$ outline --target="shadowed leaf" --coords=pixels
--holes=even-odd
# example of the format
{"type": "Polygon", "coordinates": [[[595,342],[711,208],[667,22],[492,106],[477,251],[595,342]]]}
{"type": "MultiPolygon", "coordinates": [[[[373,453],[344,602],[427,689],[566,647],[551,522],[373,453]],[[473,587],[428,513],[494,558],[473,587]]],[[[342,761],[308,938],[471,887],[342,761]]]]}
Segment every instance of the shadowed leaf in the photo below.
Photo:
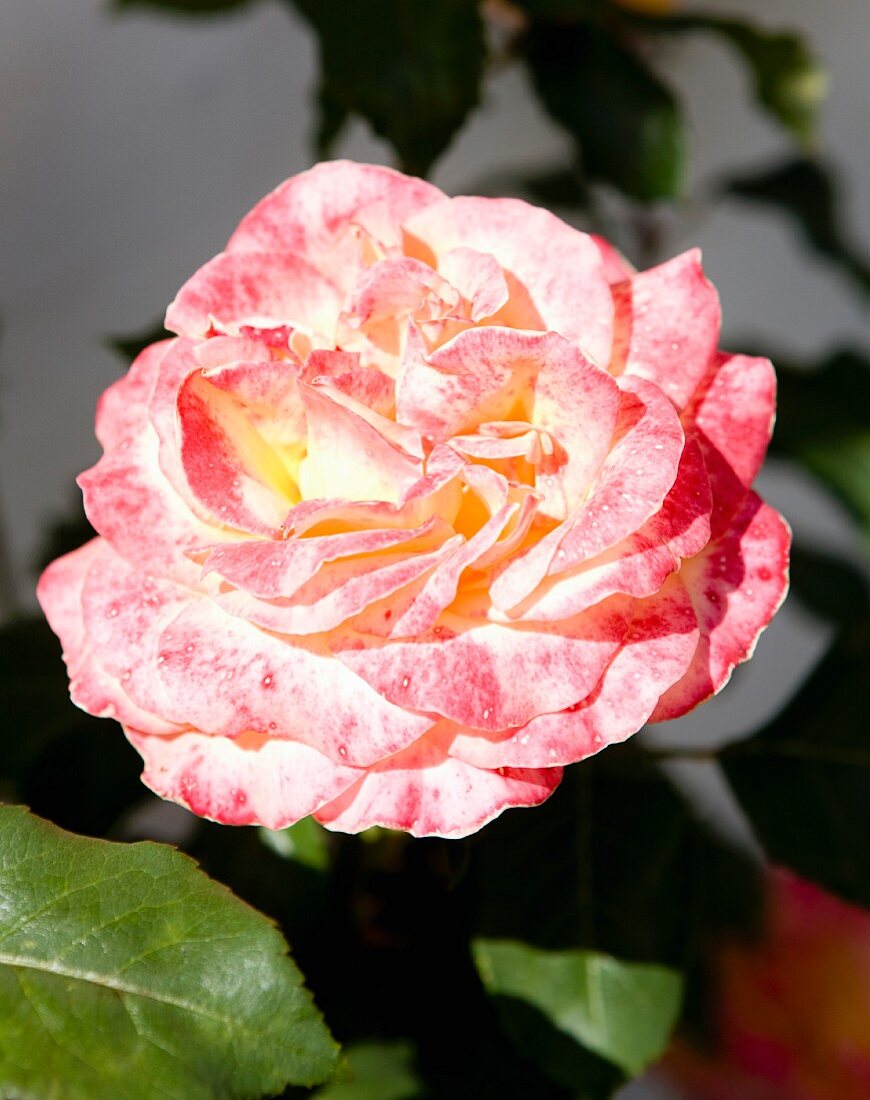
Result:
{"type": "Polygon", "coordinates": [[[347,112],[365,117],[376,133],[392,144],[405,171],[423,176],[442,153],[477,102],[485,55],[482,22],[476,5],[465,0],[430,0],[425,5],[406,0],[290,0],[318,34],[321,55],[320,122],[318,141],[321,147],[328,148],[347,112]]]}
{"type": "Polygon", "coordinates": [[[537,89],[548,111],[570,134],[578,146],[586,177],[606,181],[631,197],[644,201],[677,198],[681,189],[685,156],[686,138],[681,113],[673,95],[640,58],[594,26],[542,22],[533,24],[528,35],[526,58],[537,89]]]}
{"type": "Polygon", "coordinates": [[[523,943],[479,939],[472,943],[473,956],[484,985],[491,994],[516,998],[528,1002],[584,1047],[604,1057],[629,1075],[636,1075],[664,1051],[678,1017],[683,985],[679,973],[660,966],[623,962],[608,955],[587,951],[543,951],[523,943]]]}

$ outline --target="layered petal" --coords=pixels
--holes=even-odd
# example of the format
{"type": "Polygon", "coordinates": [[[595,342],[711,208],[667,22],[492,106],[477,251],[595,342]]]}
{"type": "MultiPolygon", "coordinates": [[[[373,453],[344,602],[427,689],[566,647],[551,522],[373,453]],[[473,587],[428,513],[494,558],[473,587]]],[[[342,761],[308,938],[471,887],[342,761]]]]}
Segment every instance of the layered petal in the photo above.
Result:
{"type": "Polygon", "coordinates": [[[503,768],[490,770],[476,768],[448,755],[443,745],[444,737],[430,736],[420,740],[403,752],[372,767],[339,797],[315,813],[316,819],[327,828],[347,832],[356,832],[375,826],[405,830],[417,837],[434,835],[454,839],[469,835],[510,807],[537,805],[546,800],[561,780],[562,768],[528,769],[503,768]]]}
{"type": "Polygon", "coordinates": [[[184,805],[195,814],[228,825],[260,824],[272,829],[282,829],[297,822],[336,797],[356,780],[360,773],[299,742],[249,733],[234,739],[189,731],[170,736],[156,737],[128,728],[125,733],[144,759],[143,782],[158,795],[184,805]]]}
{"type": "Polygon", "coordinates": [[[722,689],[737,664],[751,656],[758,638],[785,597],[788,584],[788,556],[791,538],[789,527],[777,512],[750,492],[742,509],[727,532],[710,543],[701,554],[685,563],[679,579],[690,596],[702,632],[693,662],[683,677],[664,693],[651,719],[657,721],[679,717],[722,689]]]}

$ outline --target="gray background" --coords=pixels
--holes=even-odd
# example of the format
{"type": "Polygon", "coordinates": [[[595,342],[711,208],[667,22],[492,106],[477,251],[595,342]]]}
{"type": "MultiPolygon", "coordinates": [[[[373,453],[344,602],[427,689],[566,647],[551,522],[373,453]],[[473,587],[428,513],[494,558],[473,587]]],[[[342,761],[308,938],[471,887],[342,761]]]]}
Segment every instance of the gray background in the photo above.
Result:
{"type": "MultiPolygon", "coordinates": [[[[91,425],[96,397],[119,373],[119,360],[103,347],[104,336],[140,331],[158,318],[183,281],[222,246],[238,219],[282,178],[309,166],[317,47],[307,29],[281,5],[265,0],[239,16],[212,22],[192,22],[144,14],[110,18],[102,0],[0,0],[0,316],[0,505],[20,601],[30,606],[34,579],[29,566],[42,526],[74,501],[73,476],[99,457],[91,425]]],[[[870,329],[860,297],[835,271],[804,253],[782,217],[732,202],[711,210],[689,205],[674,222],[670,253],[700,243],[708,272],[722,293],[727,332],[809,361],[848,343],[870,346],[870,329]]],[[[832,73],[823,122],[823,147],[841,171],[847,188],[843,214],[858,245],[870,252],[870,183],[868,134],[870,13],[867,0],[697,0],[685,7],[744,14],[805,30],[832,73]]],[[[750,103],[746,75],[736,60],[714,41],[698,37],[659,54],[660,67],[687,95],[691,115],[695,194],[722,173],[759,168],[787,154],[788,142],[750,103]]],[[[452,194],[469,191],[501,169],[541,166],[565,156],[565,141],[535,107],[522,74],[514,68],[490,75],[483,104],[440,162],[433,181],[452,194]]],[[[671,742],[711,743],[741,734],[777,708],[824,648],[827,628],[788,603],[759,646],[758,655],[724,695],[696,715],[650,735],[671,742]]],[[[788,470],[772,468],[764,475],[762,489],[805,537],[859,555],[857,535],[843,511],[807,480],[788,470]]],[[[697,800],[725,826],[745,837],[745,824],[717,787],[715,768],[684,763],[674,773],[697,800]]],[[[360,124],[352,125],[337,152],[361,160],[390,161],[390,151],[360,124]]],[[[649,1083],[627,1090],[631,1096],[654,1096],[649,1083]]]]}

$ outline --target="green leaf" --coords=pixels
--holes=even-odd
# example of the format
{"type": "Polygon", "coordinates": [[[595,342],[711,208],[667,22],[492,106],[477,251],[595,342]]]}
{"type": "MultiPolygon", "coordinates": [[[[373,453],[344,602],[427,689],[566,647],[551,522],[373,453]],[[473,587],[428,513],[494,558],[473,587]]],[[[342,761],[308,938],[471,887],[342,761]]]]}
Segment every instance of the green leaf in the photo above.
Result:
{"type": "Polygon", "coordinates": [[[755,175],[730,179],[723,186],[724,191],[739,198],[779,209],[790,218],[808,246],[840,268],[864,294],[870,293],[870,264],[851,244],[852,234],[843,228],[838,211],[842,208],[837,175],[830,167],[816,160],[796,159],[755,175]]]}
{"type": "Polygon", "coordinates": [[[165,329],[162,322],[156,322],[141,332],[120,336],[109,336],[104,343],[121,357],[127,365],[140,354],[140,352],[153,343],[172,337],[174,334],[165,329]]]}
{"type": "Polygon", "coordinates": [[[351,1044],[344,1051],[352,1079],[346,1081],[335,1081],[315,1091],[316,1100],[411,1100],[423,1094],[423,1086],[413,1067],[414,1053],[412,1045],[406,1042],[393,1041],[384,1043],[362,1042],[351,1044]]]}
{"type": "Polygon", "coordinates": [[[860,522],[865,535],[870,536],[870,360],[856,351],[843,351],[837,353],[816,369],[805,369],[776,359],[779,379],[778,415],[773,449],[800,462],[832,489],[860,522]]]}
{"type": "Polygon", "coordinates": [[[528,36],[526,57],[536,88],[550,114],[568,131],[578,145],[586,176],[611,183],[629,196],[642,201],[677,198],[681,190],[686,149],[686,136],[680,109],[671,91],[656,77],[641,58],[595,27],[544,22],[533,25],[528,36]]]}
{"type": "Polygon", "coordinates": [[[127,846],[70,835],[18,807],[0,807],[0,1092],[49,1100],[151,1100],[156,1096],[186,1100],[256,1097],[281,1090],[287,1082],[310,1085],[324,1080],[336,1066],[336,1049],[277,930],[269,921],[200,872],[192,861],[166,846],[146,842],[127,846]]]}
{"type": "Polygon", "coordinates": [[[730,784],[751,821],[771,861],[790,866],[794,871],[853,901],[870,907],[870,851],[866,839],[868,808],[870,804],[870,741],[868,735],[866,695],[870,664],[870,622],[864,590],[864,613],[848,628],[787,707],[760,733],[723,751],[720,760],[730,784]]]}
{"type": "Polygon", "coordinates": [[[701,30],[713,33],[724,39],[737,50],[748,67],[755,85],[755,96],[762,107],[804,144],[811,143],[815,133],[819,108],[826,94],[827,80],[825,72],[800,35],[793,32],[769,31],[746,21],[703,15],[687,14],[670,17],[637,17],[635,21],[648,31],[669,33],[701,30]]]}
{"type": "Polygon", "coordinates": [[[320,143],[328,145],[344,113],[353,111],[367,120],[377,134],[392,143],[404,170],[423,177],[446,148],[479,98],[485,54],[483,27],[477,5],[466,0],[429,0],[425,4],[405,0],[291,0],[312,26],[319,37],[321,58],[321,106],[320,143]]]}
{"type": "Polygon", "coordinates": [[[329,842],[330,834],[310,816],[287,828],[280,830],[261,829],[261,835],[265,844],[273,851],[284,858],[293,860],[315,871],[326,871],[330,865],[329,842]]]}
{"type": "Polygon", "coordinates": [[[250,4],[252,0],[113,0],[112,7],[117,10],[122,11],[141,8],[162,10],[174,14],[195,17],[221,15],[240,9],[250,4]]]}
{"type": "Polygon", "coordinates": [[[663,1053],[678,1018],[682,993],[682,980],[676,972],[656,965],[626,963],[604,954],[587,951],[547,952],[522,943],[478,939],[472,943],[473,956],[485,986],[491,994],[524,1000],[541,1011],[559,1028],[588,1049],[600,1055],[630,1075],[636,1075],[663,1053]]]}

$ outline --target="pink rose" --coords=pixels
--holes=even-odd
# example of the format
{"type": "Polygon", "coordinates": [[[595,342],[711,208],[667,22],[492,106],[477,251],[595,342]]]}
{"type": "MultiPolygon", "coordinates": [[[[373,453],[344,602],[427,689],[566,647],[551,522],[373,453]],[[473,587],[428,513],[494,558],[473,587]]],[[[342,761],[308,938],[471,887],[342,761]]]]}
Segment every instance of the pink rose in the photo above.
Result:
{"type": "Polygon", "coordinates": [[[678,717],[719,690],[773,615],[786,590],[788,528],[749,488],[765,453],[773,417],[775,377],[768,361],[717,352],[720,307],[695,251],[636,275],[609,246],[520,201],[446,197],[427,183],[381,167],[327,163],[282,184],[244,219],[227,246],[183,287],[166,315],[178,338],[150,346],[100,401],[96,422],[105,457],[81,478],[88,517],[102,536],[51,565],[40,582],[39,597],[64,646],[74,701],[93,714],[115,716],[145,760],[144,781],[160,794],[220,822],[282,827],[312,812],[325,826],[353,832],[375,824],[454,838],[472,832],[506,808],[543,802],[560,781],[563,767],[629,737],[647,721],[678,717]]]}
{"type": "Polygon", "coordinates": [[[783,869],[770,873],[763,936],[758,944],[724,944],[716,959],[718,1044],[707,1054],[680,1042],[665,1061],[666,1070],[693,1100],[863,1100],[870,1095],[870,912],[845,903],[783,869]]]}

